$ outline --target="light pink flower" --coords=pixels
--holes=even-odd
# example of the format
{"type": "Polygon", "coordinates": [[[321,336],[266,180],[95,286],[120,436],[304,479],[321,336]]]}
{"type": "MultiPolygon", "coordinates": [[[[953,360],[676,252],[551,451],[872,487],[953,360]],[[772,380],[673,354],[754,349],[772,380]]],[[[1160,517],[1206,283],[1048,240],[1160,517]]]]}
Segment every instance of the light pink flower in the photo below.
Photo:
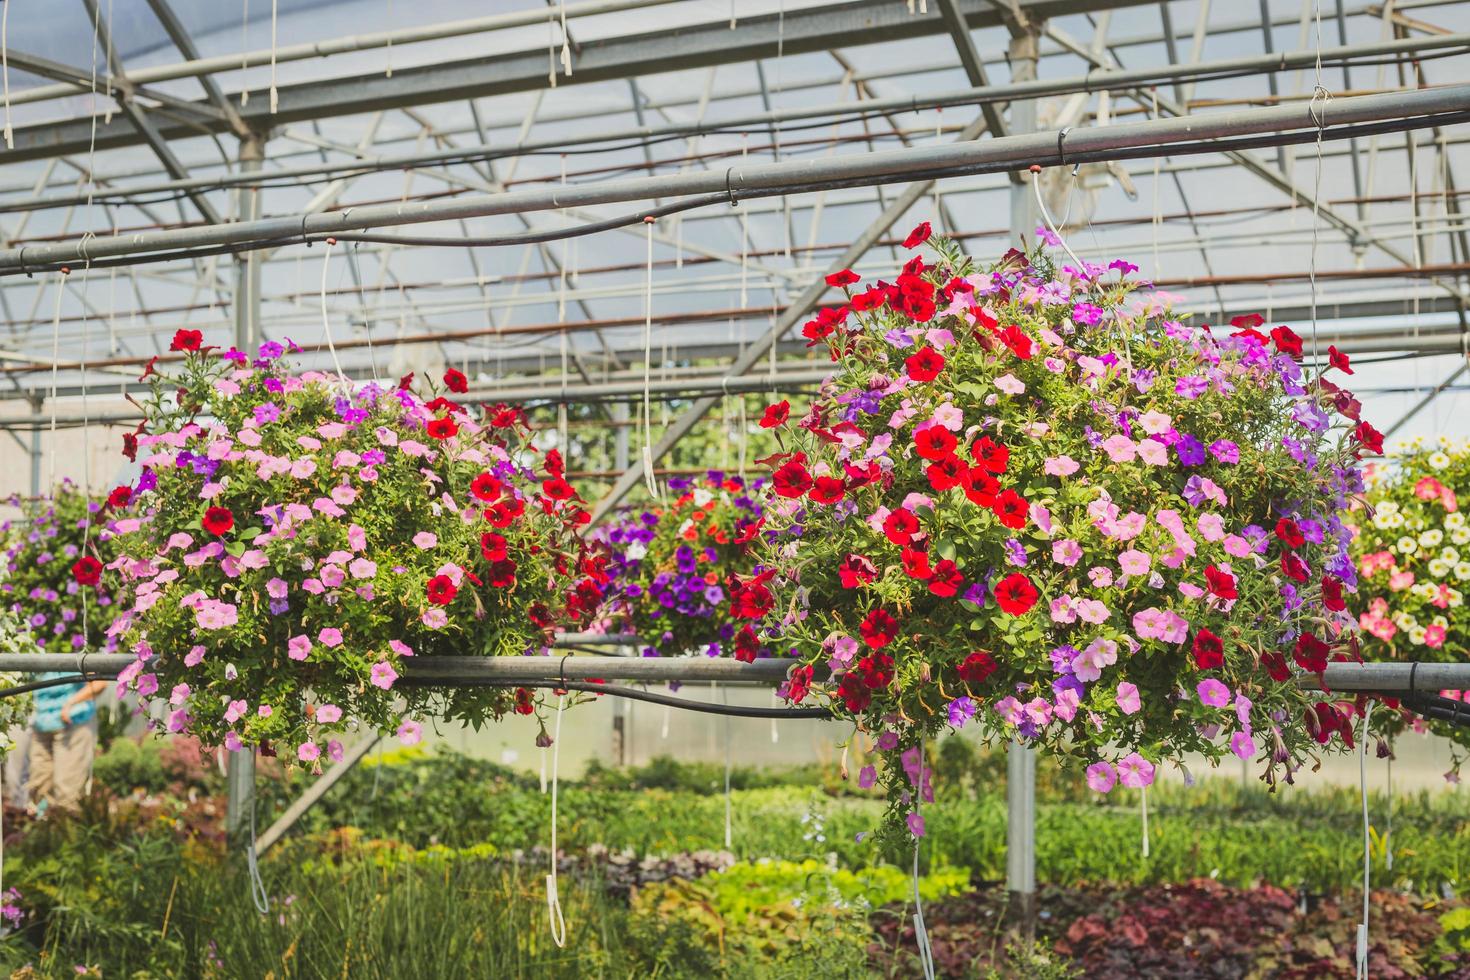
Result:
{"type": "Polygon", "coordinates": [[[320,755],[320,748],[314,743],[308,742],[300,745],[297,750],[297,755],[299,760],[305,762],[312,762],[318,759],[320,755]]]}
{"type": "Polygon", "coordinates": [[[422,736],[422,727],[419,722],[411,720],[404,720],[397,729],[397,737],[402,745],[410,746],[420,743],[422,736]]]}
{"type": "Polygon", "coordinates": [[[1071,722],[1075,717],[1080,704],[1080,698],[1077,692],[1070,688],[1066,688],[1056,694],[1054,710],[1056,717],[1066,722],[1071,722]]]}
{"type": "Polygon", "coordinates": [[[1063,455],[1046,459],[1044,463],[1044,473],[1050,476],[1063,477],[1073,475],[1079,468],[1079,464],[1069,456],[1063,455]]]}
{"type": "Polygon", "coordinates": [[[198,665],[203,660],[205,653],[205,647],[201,645],[194,645],[189,651],[184,658],[184,663],[186,667],[193,667],[198,665]]]}
{"type": "Polygon", "coordinates": [[[1116,702],[1119,709],[1126,715],[1136,714],[1141,708],[1141,698],[1137,687],[1130,682],[1124,681],[1118,684],[1116,692],[1116,702]]]}
{"type": "Polygon", "coordinates": [[[1067,624],[1076,623],[1077,613],[1073,605],[1071,597],[1063,594],[1050,601],[1050,616],[1054,622],[1067,624]]]}
{"type": "Polygon", "coordinates": [[[1118,562],[1123,578],[1147,575],[1151,567],[1151,559],[1149,555],[1135,549],[1130,549],[1119,554],[1118,562]]]}
{"type": "Polygon", "coordinates": [[[1082,621],[1094,625],[1098,625],[1109,619],[1110,613],[1105,604],[1099,600],[1087,598],[1088,599],[1078,599],[1073,603],[1078,616],[1082,621]]]}
{"type": "Polygon", "coordinates": [[[433,532],[425,531],[420,531],[413,536],[412,543],[418,548],[422,550],[426,550],[434,548],[438,542],[438,538],[433,532]]]}
{"type": "Polygon", "coordinates": [[[1087,767],[1086,772],[1086,780],[1090,789],[1100,794],[1108,794],[1117,782],[1117,775],[1112,765],[1105,761],[1099,761],[1087,767]]]}
{"type": "Polygon", "coordinates": [[[1053,542],[1052,555],[1054,561],[1067,567],[1075,567],[1083,557],[1083,552],[1079,543],[1072,539],[1064,539],[1053,542]]]}
{"type": "Polygon", "coordinates": [[[1101,447],[1107,454],[1113,462],[1118,463],[1130,462],[1135,459],[1137,452],[1137,446],[1131,439],[1120,433],[1112,436],[1103,442],[1101,447]]]}
{"type": "Polygon", "coordinates": [[[1100,588],[1105,588],[1109,587],[1113,584],[1114,578],[1113,572],[1110,568],[1103,566],[1094,566],[1089,570],[1088,575],[1090,580],[1095,587],[1100,588]]]}
{"type": "Polygon", "coordinates": [[[1026,389],[1025,384],[1009,373],[996,378],[994,382],[996,387],[1007,394],[1016,395],[1023,393],[1026,389]]]}
{"type": "Polygon", "coordinates": [[[357,579],[369,579],[375,576],[377,572],[377,567],[376,563],[368,559],[360,557],[352,561],[349,566],[349,570],[353,577],[357,579]]]}
{"type": "Polygon", "coordinates": [[[1165,466],[1168,462],[1167,448],[1161,443],[1151,438],[1145,438],[1138,443],[1138,456],[1144,463],[1154,466],[1165,466]]]}
{"type": "Polygon", "coordinates": [[[439,606],[435,606],[427,610],[421,615],[421,622],[427,627],[431,629],[440,629],[447,625],[448,621],[448,616],[445,610],[439,606]]]}
{"type": "Polygon", "coordinates": [[[244,716],[248,709],[248,705],[246,701],[242,699],[238,699],[230,702],[223,716],[226,722],[232,724],[239,719],[244,716]]]}
{"type": "Polygon", "coordinates": [[[1238,731],[1232,736],[1230,744],[1232,752],[1243,760],[1249,761],[1256,755],[1257,747],[1250,732],[1238,731]]]}
{"type": "Polygon", "coordinates": [[[302,661],[307,659],[312,648],[312,643],[309,637],[303,634],[291,637],[288,641],[288,657],[293,660],[302,661]]]}
{"type": "Polygon", "coordinates": [[[1150,410],[1139,417],[1138,421],[1145,432],[1154,435],[1161,434],[1167,432],[1173,424],[1170,416],[1157,411],[1150,410]]]}
{"type": "Polygon", "coordinates": [[[1228,706],[1230,702],[1230,689],[1222,682],[1213,678],[1208,678],[1199,682],[1196,689],[1200,702],[1206,706],[1220,708],[1228,706]]]}
{"type": "Polygon", "coordinates": [[[352,523],[348,530],[348,539],[349,545],[354,552],[360,552],[366,549],[366,537],[364,529],[358,525],[352,523]]]}
{"type": "Polygon", "coordinates": [[[227,750],[233,753],[242,751],[244,747],[242,742],[237,733],[233,731],[226,732],[224,740],[224,745],[227,750]]]}
{"type": "Polygon", "coordinates": [[[316,472],[317,466],[316,461],[309,457],[303,457],[293,461],[289,472],[292,479],[302,480],[310,478],[316,472]]]}
{"type": "Polygon", "coordinates": [[[1196,526],[1201,536],[1205,541],[1213,543],[1225,539],[1224,520],[1218,513],[1209,512],[1198,515],[1196,522],[1196,526]]]}
{"type": "Polygon", "coordinates": [[[346,580],[346,574],[340,565],[327,564],[323,566],[319,573],[320,581],[329,588],[339,588],[346,580]]]}
{"type": "Polygon", "coordinates": [[[310,594],[317,595],[321,594],[326,590],[320,579],[313,577],[303,581],[302,585],[302,589],[310,594]]]}
{"type": "Polygon", "coordinates": [[[190,686],[186,683],[181,683],[174,686],[169,699],[169,703],[174,706],[178,706],[184,703],[190,695],[191,691],[190,686]]]}
{"type": "Polygon", "coordinates": [[[186,730],[191,718],[186,707],[180,707],[170,713],[167,720],[167,731],[174,733],[180,733],[186,730]]]}
{"type": "Polygon", "coordinates": [[[1102,668],[1116,664],[1117,658],[1118,644],[1112,641],[1101,638],[1095,639],[1074,658],[1072,664],[1074,674],[1079,681],[1092,682],[1100,678],[1102,668]]]}
{"type": "Polygon", "coordinates": [[[260,704],[257,709],[257,716],[264,718],[270,718],[273,714],[273,706],[266,704],[260,704]]]}
{"type": "Polygon", "coordinates": [[[390,639],[387,644],[393,652],[402,657],[413,656],[415,652],[407,644],[397,639],[390,639]]]}
{"type": "Polygon", "coordinates": [[[284,598],[288,595],[289,586],[286,581],[278,577],[272,577],[266,584],[267,593],[271,598],[280,599],[284,598]]]}
{"type": "Polygon", "coordinates": [[[342,743],[339,740],[333,739],[328,741],[327,748],[327,755],[330,760],[334,762],[341,762],[345,754],[342,743]]]}
{"type": "Polygon", "coordinates": [[[370,683],[384,690],[390,690],[399,675],[391,665],[385,662],[379,662],[372,665],[370,683]]]}
{"type": "Polygon", "coordinates": [[[1013,696],[1008,696],[994,703],[994,710],[1008,723],[1013,725],[1018,724],[1023,720],[1023,713],[1021,703],[1013,696]]]}
{"type": "Polygon", "coordinates": [[[958,432],[964,427],[964,419],[962,410],[950,402],[943,402],[935,410],[932,418],[934,423],[953,432],[958,432]]]}
{"type": "Polygon", "coordinates": [[[1132,753],[1117,763],[1119,779],[1123,786],[1129,788],[1140,789],[1152,784],[1155,777],[1155,766],[1137,753],[1132,753]]]}
{"type": "Polygon", "coordinates": [[[331,724],[339,721],[342,716],[342,712],[339,706],[330,703],[319,706],[316,710],[315,715],[315,720],[321,724],[331,724]]]}
{"type": "Polygon", "coordinates": [[[318,636],[318,641],[330,648],[334,648],[340,646],[343,641],[342,633],[339,629],[330,627],[321,629],[318,636]]]}
{"type": "Polygon", "coordinates": [[[344,506],[351,505],[357,499],[358,491],[350,485],[344,484],[339,484],[331,490],[330,494],[333,500],[338,504],[344,506]]]}

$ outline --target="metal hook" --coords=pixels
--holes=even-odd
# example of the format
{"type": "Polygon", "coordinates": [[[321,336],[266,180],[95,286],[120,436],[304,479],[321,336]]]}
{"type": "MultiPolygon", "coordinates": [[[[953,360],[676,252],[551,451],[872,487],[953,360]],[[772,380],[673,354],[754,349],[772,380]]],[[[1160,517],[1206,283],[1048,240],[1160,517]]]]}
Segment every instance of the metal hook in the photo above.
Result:
{"type": "Polygon", "coordinates": [[[1059,165],[1066,166],[1064,145],[1064,141],[1072,126],[1066,126],[1058,132],[1057,143],[1057,149],[1059,161],[1059,165]]]}

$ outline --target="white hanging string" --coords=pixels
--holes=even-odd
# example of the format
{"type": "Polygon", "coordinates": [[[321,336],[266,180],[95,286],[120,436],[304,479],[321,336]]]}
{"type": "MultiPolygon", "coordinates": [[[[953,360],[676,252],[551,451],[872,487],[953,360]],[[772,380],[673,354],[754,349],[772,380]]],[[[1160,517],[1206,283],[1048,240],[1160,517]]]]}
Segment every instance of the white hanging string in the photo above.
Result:
{"type": "Polygon", "coordinates": [[[1321,375],[1318,333],[1318,295],[1316,267],[1320,221],[1319,217],[1323,162],[1323,138],[1325,127],[1326,106],[1332,95],[1322,84],[1320,4],[1314,1],[1314,9],[1316,24],[1316,39],[1315,85],[1309,105],[1309,114],[1317,126],[1317,137],[1315,147],[1315,165],[1312,216],[1312,233],[1309,257],[1309,279],[1312,353],[1314,361],[1318,363],[1317,382],[1319,392],[1321,375]]]}
{"type": "Polygon", "coordinates": [[[277,0],[271,0],[271,19],[270,23],[271,35],[270,64],[269,98],[270,112],[276,114],[278,107],[278,97],[276,67],[277,26],[277,0]]]}
{"type": "Polygon", "coordinates": [[[554,17],[549,17],[547,22],[548,26],[548,87],[556,88],[557,59],[556,46],[556,23],[554,17]]]}
{"type": "MultiPolygon", "coordinates": [[[[920,890],[919,861],[920,838],[915,836],[912,865],[912,877],[915,911],[912,918],[915,932],[915,936],[925,980],[935,980],[936,975],[931,946],[924,920],[920,890]]],[[[925,746],[922,738],[919,743],[918,768],[918,776],[914,800],[914,814],[921,819],[921,810],[925,778],[925,746]]]]}
{"type": "Polygon", "coordinates": [[[651,315],[653,264],[653,234],[654,220],[652,215],[644,218],[646,229],[646,273],[644,303],[645,307],[642,412],[642,460],[645,485],[651,497],[658,498],[659,492],[653,464],[651,424],[651,373],[652,339],[651,315]]]}
{"type": "MultiPolygon", "coordinates": [[[[748,308],[748,263],[749,241],[748,214],[745,209],[741,209],[740,217],[741,247],[740,309],[748,308]]],[[[743,168],[748,159],[748,134],[742,134],[741,164],[743,168]]]]}
{"type": "MultiPolygon", "coordinates": [[[[1161,172],[1161,164],[1162,156],[1156,154],[1153,161],[1154,165],[1152,183],[1153,213],[1151,221],[1153,263],[1155,280],[1162,278],[1162,274],[1159,255],[1159,234],[1161,229],[1162,219],[1160,200],[1161,172]]],[[[1152,103],[1152,118],[1157,120],[1159,116],[1157,87],[1150,88],[1152,103]]]]}
{"type": "Polygon", "coordinates": [[[1142,828],[1141,849],[1141,857],[1147,860],[1150,856],[1150,839],[1148,823],[1149,815],[1147,793],[1147,786],[1143,786],[1140,791],[1141,795],[1141,824],[1142,828]]]}
{"type": "Polygon", "coordinates": [[[560,24],[562,39],[562,44],[560,56],[563,72],[569,77],[573,74],[570,47],[570,39],[567,24],[566,1],[562,0],[560,7],[560,24]]]}
{"type": "MultiPolygon", "coordinates": [[[[731,850],[733,845],[733,809],[731,789],[731,772],[732,768],[731,749],[730,716],[726,714],[721,718],[724,747],[724,840],[726,850],[731,850]]],[[[720,691],[722,704],[729,706],[728,688],[719,686],[715,681],[714,686],[720,691]]]]}
{"type": "Polygon", "coordinates": [[[55,287],[56,291],[52,328],[53,335],[50,394],[49,403],[50,412],[49,425],[50,450],[47,454],[49,463],[47,493],[54,489],[56,482],[56,462],[59,455],[57,451],[57,405],[60,339],[59,330],[63,292],[68,269],[64,266],[57,274],[55,287]]]}
{"type": "Polygon", "coordinates": [[[660,738],[664,740],[668,739],[671,716],[671,707],[665,704],[662,719],[660,731],[660,738]]]}
{"type": "Polygon", "coordinates": [[[8,14],[11,0],[4,0],[0,13],[0,88],[3,88],[3,106],[4,110],[3,131],[4,141],[7,149],[13,149],[14,145],[11,118],[10,93],[8,70],[8,14]]]}
{"type": "Polygon", "coordinates": [[[1366,752],[1369,734],[1369,724],[1374,702],[1370,699],[1365,706],[1359,749],[1360,775],[1360,786],[1363,822],[1363,888],[1362,919],[1357,931],[1356,956],[1357,977],[1361,980],[1367,980],[1368,974],[1371,856],[1371,834],[1369,816],[1366,765],[1366,752]]]}
{"type": "MultiPolygon", "coordinates": [[[[241,44],[242,48],[241,57],[241,71],[244,72],[249,68],[248,51],[249,0],[242,0],[242,13],[241,44]]],[[[242,108],[248,104],[249,90],[248,85],[242,83],[240,97],[240,104],[242,108]]]]}
{"type": "MultiPolygon", "coordinates": [[[[95,236],[92,232],[88,232],[82,237],[81,250],[86,262],[83,267],[81,293],[82,315],[80,369],[80,381],[82,430],[82,482],[84,493],[90,494],[91,489],[89,400],[87,386],[87,363],[89,354],[90,318],[88,314],[87,292],[90,270],[90,258],[86,258],[87,245],[95,236]]],[[[89,636],[89,612],[88,589],[81,588],[81,630],[83,638],[89,636]]],[[[88,552],[94,518],[89,512],[83,527],[83,555],[88,552]]],[[[78,672],[82,673],[84,654],[78,654],[78,672]]],[[[57,451],[53,445],[53,454],[57,451]]]]}
{"type": "Polygon", "coordinates": [[[325,338],[336,371],[343,383],[348,384],[348,379],[340,363],[333,341],[327,303],[327,290],[328,272],[332,248],[336,240],[330,237],[326,239],[324,249],[320,290],[320,302],[325,338]]]}
{"type": "Polygon", "coordinates": [[[540,756],[540,791],[544,796],[548,790],[548,770],[547,766],[548,752],[546,745],[539,748],[540,756]]]}
{"type": "Polygon", "coordinates": [[[558,858],[557,843],[557,821],[560,733],[563,710],[566,696],[564,692],[558,695],[558,699],[552,749],[551,800],[551,838],[550,871],[546,878],[548,913],[552,938],[558,947],[565,947],[566,926],[562,912],[557,887],[558,858]]]}
{"type": "Polygon", "coordinates": [[[737,22],[737,0],[730,0],[730,14],[729,27],[732,31],[736,28],[737,22]]]}
{"type": "MultiPolygon", "coordinates": [[[[774,744],[779,744],[779,735],[778,722],[777,718],[773,716],[770,721],[770,730],[771,742],[774,744]]],[[[774,690],[772,692],[772,699],[775,707],[781,707],[780,699],[774,690]]]]}
{"type": "MultiPolygon", "coordinates": [[[[391,78],[393,73],[392,58],[392,37],[390,36],[385,47],[385,78],[391,78]]],[[[393,0],[387,0],[387,12],[385,20],[391,26],[393,17],[393,0]]]]}
{"type": "Polygon", "coordinates": [[[1386,786],[1387,802],[1386,827],[1384,836],[1385,850],[1385,863],[1387,870],[1392,871],[1393,867],[1393,848],[1392,844],[1393,822],[1393,799],[1392,766],[1393,757],[1391,753],[1386,760],[1386,786]]]}

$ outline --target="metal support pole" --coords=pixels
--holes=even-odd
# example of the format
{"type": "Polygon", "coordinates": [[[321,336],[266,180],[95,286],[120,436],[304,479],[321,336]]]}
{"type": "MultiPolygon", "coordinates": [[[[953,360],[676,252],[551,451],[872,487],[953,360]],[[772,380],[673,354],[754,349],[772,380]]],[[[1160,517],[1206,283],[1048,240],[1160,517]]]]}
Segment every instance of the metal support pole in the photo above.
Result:
{"type": "MultiPolygon", "coordinates": [[[[236,256],[237,282],[234,305],[235,323],[235,345],[240,351],[253,352],[260,339],[261,255],[254,251],[248,251],[236,256]]],[[[263,166],[265,137],[260,134],[253,134],[240,142],[239,163],[241,172],[259,172],[263,166]]],[[[240,188],[236,220],[247,222],[258,220],[261,210],[260,191],[257,186],[240,188]]]]}
{"type": "MultiPolygon", "coordinates": [[[[1036,767],[1035,749],[1014,740],[1008,745],[1007,790],[1007,880],[1009,921],[1017,928],[1028,945],[1034,938],[1036,919],[1035,842],[1035,789],[1036,767]]],[[[1039,48],[1040,25],[1028,23],[1012,25],[1010,57],[1014,82],[1030,81],[1036,77],[1039,48]]],[[[1029,174],[1019,182],[1011,184],[1011,244],[1019,247],[1036,227],[1038,216],[1031,182],[1038,178],[1029,174]]],[[[1024,134],[1037,130],[1036,101],[1018,99],[1010,107],[1010,133],[1024,134]]]]}

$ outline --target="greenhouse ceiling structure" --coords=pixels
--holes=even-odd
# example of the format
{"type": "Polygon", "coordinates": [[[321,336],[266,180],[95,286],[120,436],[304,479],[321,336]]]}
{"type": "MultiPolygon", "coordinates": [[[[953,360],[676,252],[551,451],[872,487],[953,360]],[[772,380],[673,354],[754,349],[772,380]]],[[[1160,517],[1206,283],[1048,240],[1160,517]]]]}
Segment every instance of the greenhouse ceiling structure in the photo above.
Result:
{"type": "MultiPolygon", "coordinates": [[[[45,6],[3,3],[4,145],[0,149],[0,421],[10,459],[31,454],[31,492],[41,491],[40,459],[62,454],[64,429],[132,426],[140,374],[181,326],[201,330],[210,344],[296,343],[303,364],[381,380],[454,366],[469,375],[478,400],[579,406],[608,429],[626,431],[644,396],[660,402],[655,458],[736,392],[813,389],[829,367],[800,337],[800,324],[828,295],[823,274],[846,265],[881,278],[903,262],[899,239],[923,219],[987,258],[1034,234],[1038,196],[1073,251],[1090,262],[1129,258],[1201,323],[1256,311],[1384,368],[1364,396],[1385,424],[1410,432],[1462,398],[1470,295],[1470,234],[1462,209],[1470,127],[1470,10],[1465,3],[1328,0],[598,0],[480,4],[451,0],[69,0],[45,6]]],[[[608,502],[641,482],[624,438],[608,502]]]]}

